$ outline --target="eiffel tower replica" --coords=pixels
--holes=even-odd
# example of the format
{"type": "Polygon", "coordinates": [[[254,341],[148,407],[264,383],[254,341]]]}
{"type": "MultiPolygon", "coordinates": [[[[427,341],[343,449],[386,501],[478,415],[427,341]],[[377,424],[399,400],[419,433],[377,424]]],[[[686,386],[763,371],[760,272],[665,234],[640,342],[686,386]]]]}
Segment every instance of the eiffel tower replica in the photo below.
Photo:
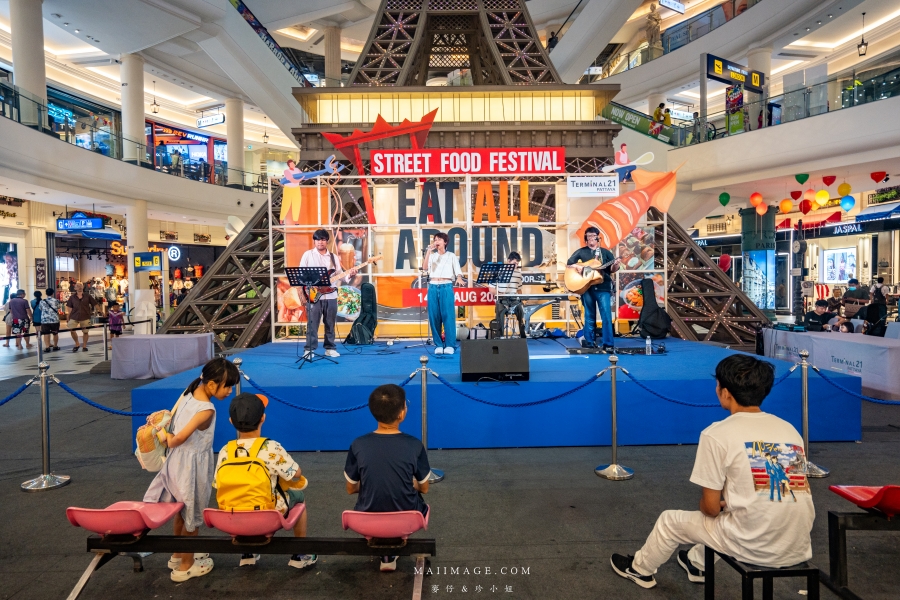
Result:
{"type": "MultiPolygon", "coordinates": [[[[303,150],[297,166],[304,171],[319,170],[335,151],[334,139],[359,135],[364,140],[345,155],[343,175],[364,175],[369,172],[369,151],[376,149],[399,149],[415,147],[468,148],[565,146],[567,173],[596,173],[613,160],[613,139],[622,127],[596,117],[620,89],[614,84],[569,85],[563,84],[538,37],[524,0],[382,0],[370,34],[346,87],[294,88],[293,94],[310,118],[291,131],[303,150]],[[412,123],[338,122],[319,117],[320,100],[330,98],[417,96],[459,96],[475,93],[538,98],[576,94],[589,98],[593,109],[577,120],[433,121],[424,133],[377,138],[366,133],[378,128],[416,126],[412,123]],[[434,87],[427,85],[459,70],[471,77],[470,86],[434,87]]],[[[271,341],[270,265],[268,208],[264,203],[225,252],[208,270],[161,328],[160,334],[214,332],[217,349],[247,348],[271,341]]],[[[713,342],[743,350],[755,348],[755,329],[768,320],[674,221],[668,222],[668,257],[657,256],[657,262],[666,264],[669,271],[669,313],[673,320],[673,334],[688,340],[713,342]]],[[[339,216],[344,226],[374,222],[369,206],[358,195],[342,194],[339,216]]],[[[555,197],[535,191],[529,199],[531,213],[546,221],[555,221],[555,197]]],[[[274,230],[272,266],[276,273],[284,270],[284,244],[281,233],[274,230]]],[[[280,213],[281,188],[273,188],[272,214],[280,213]]]]}

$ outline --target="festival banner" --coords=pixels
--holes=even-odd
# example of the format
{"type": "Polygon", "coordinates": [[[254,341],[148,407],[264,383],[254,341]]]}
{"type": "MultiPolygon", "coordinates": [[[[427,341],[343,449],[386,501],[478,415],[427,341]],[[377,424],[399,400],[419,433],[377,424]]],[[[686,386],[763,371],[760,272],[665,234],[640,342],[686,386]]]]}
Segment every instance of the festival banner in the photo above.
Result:
{"type": "Polygon", "coordinates": [[[743,90],[743,86],[737,85],[726,88],[726,111],[727,131],[728,135],[733,135],[745,132],[744,131],[743,90]]]}
{"type": "Polygon", "coordinates": [[[639,132],[656,138],[668,144],[674,138],[675,134],[674,129],[670,127],[666,127],[663,123],[654,121],[644,114],[624,106],[612,103],[608,103],[601,111],[601,116],[604,118],[639,132]]]}
{"type": "Polygon", "coordinates": [[[371,160],[370,175],[399,176],[477,175],[522,173],[537,174],[565,174],[565,147],[550,147],[548,148],[535,148],[439,149],[383,150],[371,150],[370,155],[371,160]]]}

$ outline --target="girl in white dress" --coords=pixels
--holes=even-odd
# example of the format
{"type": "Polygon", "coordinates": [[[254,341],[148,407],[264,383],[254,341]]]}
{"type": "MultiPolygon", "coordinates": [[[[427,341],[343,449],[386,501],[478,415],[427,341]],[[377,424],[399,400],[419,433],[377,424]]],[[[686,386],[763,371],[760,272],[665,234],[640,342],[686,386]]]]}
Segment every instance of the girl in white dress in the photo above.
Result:
{"type": "MultiPolygon", "coordinates": [[[[216,358],[205,365],[199,378],[195,379],[185,390],[172,420],[172,432],[160,431],[160,439],[170,450],[161,470],[157,474],[144,496],[144,502],[184,502],[184,508],[174,519],[174,533],[179,536],[196,536],[203,521],[202,513],[209,503],[214,475],[215,457],[212,451],[216,412],[212,399],[222,400],[231,395],[233,386],[239,382],[239,371],[235,365],[223,358],[216,358]]],[[[172,569],[171,580],[180,582],[209,573],[213,567],[213,560],[207,555],[195,555],[191,553],[175,553],[168,563],[172,569]]]]}

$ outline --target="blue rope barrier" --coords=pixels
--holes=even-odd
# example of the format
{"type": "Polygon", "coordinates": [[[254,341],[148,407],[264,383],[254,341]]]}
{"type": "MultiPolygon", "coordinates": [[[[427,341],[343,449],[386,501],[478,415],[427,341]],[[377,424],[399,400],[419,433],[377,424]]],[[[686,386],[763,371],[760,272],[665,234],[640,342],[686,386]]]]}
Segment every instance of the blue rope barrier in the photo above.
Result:
{"type": "Polygon", "coordinates": [[[131,417],[139,416],[144,417],[151,415],[153,412],[129,412],[115,409],[101,405],[92,401],[74,390],[64,383],[57,380],[56,382],[59,387],[78,399],[93,407],[115,415],[131,417]]]}
{"type": "Polygon", "coordinates": [[[273,399],[292,408],[303,411],[326,414],[333,414],[350,412],[362,409],[368,406],[368,402],[353,407],[337,409],[321,409],[301,406],[290,402],[280,398],[276,395],[262,387],[247,375],[247,381],[255,388],[268,397],[273,399]]]}
{"type": "Polygon", "coordinates": [[[12,400],[23,392],[29,387],[28,383],[24,384],[11,394],[2,400],[0,400],[0,406],[1,406],[12,400]]]}
{"type": "Polygon", "coordinates": [[[405,387],[408,383],[414,379],[418,372],[417,370],[416,372],[412,373],[405,381],[400,384],[399,383],[399,387],[405,387]]]}
{"type": "Polygon", "coordinates": [[[722,406],[718,403],[714,404],[708,404],[692,403],[679,400],[661,394],[651,389],[639,381],[629,373],[623,370],[623,373],[634,383],[649,393],[669,402],[690,407],[703,408],[719,408],[722,406]]]}
{"type": "Polygon", "coordinates": [[[791,371],[786,372],[783,376],[779,378],[774,381],[773,386],[774,387],[785,381],[787,379],[792,375],[791,371]]]}
{"type": "Polygon", "coordinates": [[[444,378],[436,373],[432,371],[431,372],[438,380],[452,391],[469,399],[487,405],[503,408],[517,408],[534,406],[547,403],[564,398],[584,388],[599,379],[600,375],[595,375],[591,378],[583,383],[572,389],[547,399],[523,403],[511,404],[505,404],[497,403],[481,399],[471,395],[455,386],[444,378]]]}
{"type": "Polygon", "coordinates": [[[888,405],[900,405],[900,401],[894,401],[872,398],[852,391],[847,389],[836,382],[817,369],[811,369],[828,383],[837,389],[847,394],[868,402],[872,403],[888,405]]]}

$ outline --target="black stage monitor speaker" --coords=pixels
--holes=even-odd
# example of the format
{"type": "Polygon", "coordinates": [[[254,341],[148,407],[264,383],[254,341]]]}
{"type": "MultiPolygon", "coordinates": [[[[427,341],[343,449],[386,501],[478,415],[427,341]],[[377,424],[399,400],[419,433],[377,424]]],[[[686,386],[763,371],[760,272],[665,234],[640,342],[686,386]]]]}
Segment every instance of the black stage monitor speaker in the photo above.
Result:
{"type": "Polygon", "coordinates": [[[461,340],[460,355],[460,365],[462,381],[477,381],[483,378],[487,378],[505,381],[529,381],[529,360],[527,343],[526,339],[518,339],[466,340],[461,340]]]}

